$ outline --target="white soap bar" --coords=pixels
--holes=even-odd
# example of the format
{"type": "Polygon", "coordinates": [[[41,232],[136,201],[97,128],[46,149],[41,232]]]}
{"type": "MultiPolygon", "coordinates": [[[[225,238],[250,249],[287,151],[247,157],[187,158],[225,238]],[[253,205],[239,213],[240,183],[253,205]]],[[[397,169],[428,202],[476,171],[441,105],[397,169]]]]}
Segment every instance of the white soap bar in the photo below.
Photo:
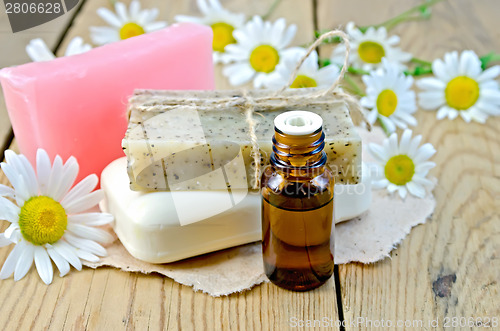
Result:
{"type": "MultiPolygon", "coordinates": [[[[101,186],[105,193],[106,198],[101,204],[102,210],[113,214],[115,218],[114,229],[122,243],[132,256],[138,259],[153,263],[167,263],[226,248],[261,240],[261,219],[260,215],[261,201],[260,194],[253,192],[233,191],[231,195],[226,191],[188,192],[137,192],[130,189],[127,171],[127,161],[125,157],[116,160],[106,167],[101,176],[101,186]]],[[[369,172],[364,170],[361,183],[354,185],[336,185],[335,206],[336,223],[360,215],[368,209],[371,201],[371,190],[369,172]]]]}

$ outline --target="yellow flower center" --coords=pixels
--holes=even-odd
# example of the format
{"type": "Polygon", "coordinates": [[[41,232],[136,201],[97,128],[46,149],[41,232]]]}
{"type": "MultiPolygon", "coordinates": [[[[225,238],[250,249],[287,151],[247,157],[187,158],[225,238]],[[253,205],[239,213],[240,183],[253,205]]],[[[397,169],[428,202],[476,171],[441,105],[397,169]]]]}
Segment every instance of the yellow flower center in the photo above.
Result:
{"type": "Polygon", "coordinates": [[[369,63],[380,63],[382,59],[385,55],[385,50],[381,44],[371,41],[366,41],[359,44],[358,51],[359,56],[362,61],[369,63]]]}
{"type": "Polygon", "coordinates": [[[249,60],[251,65],[255,71],[269,73],[273,71],[278,63],[280,58],[277,50],[273,47],[269,45],[260,45],[253,50],[250,56],[249,60]]]}
{"type": "Polygon", "coordinates": [[[59,240],[63,235],[67,226],[67,215],[60,203],[49,197],[45,196],[37,196],[29,199],[22,207],[19,216],[19,224],[22,235],[28,241],[35,245],[53,244],[59,240]]]}
{"type": "Polygon", "coordinates": [[[305,75],[298,75],[290,86],[292,88],[306,88],[317,87],[317,82],[312,78],[305,75]]]}
{"type": "Polygon", "coordinates": [[[479,97],[479,84],[473,79],[466,76],[458,76],[451,80],[447,85],[445,89],[445,96],[447,103],[449,106],[458,110],[465,110],[469,108],[475,104],[479,97]]]}
{"type": "Polygon", "coordinates": [[[412,180],[413,176],[415,172],[415,167],[413,162],[411,158],[406,155],[396,155],[389,159],[385,166],[385,177],[392,183],[398,185],[404,185],[412,180]]]}
{"type": "Polygon", "coordinates": [[[224,52],[224,48],[229,44],[237,43],[232,34],[233,33],[234,27],[226,23],[220,22],[219,23],[215,23],[211,25],[213,32],[213,41],[212,45],[214,51],[224,52]]]}
{"type": "Polygon", "coordinates": [[[122,40],[141,35],[145,33],[145,30],[139,25],[135,23],[131,22],[129,22],[122,26],[120,30],[120,37],[122,40]]]}
{"type": "Polygon", "coordinates": [[[380,114],[386,117],[388,117],[393,114],[396,109],[398,103],[398,99],[397,96],[394,91],[387,89],[381,92],[378,96],[376,104],[377,104],[377,109],[379,113],[380,114]]]}

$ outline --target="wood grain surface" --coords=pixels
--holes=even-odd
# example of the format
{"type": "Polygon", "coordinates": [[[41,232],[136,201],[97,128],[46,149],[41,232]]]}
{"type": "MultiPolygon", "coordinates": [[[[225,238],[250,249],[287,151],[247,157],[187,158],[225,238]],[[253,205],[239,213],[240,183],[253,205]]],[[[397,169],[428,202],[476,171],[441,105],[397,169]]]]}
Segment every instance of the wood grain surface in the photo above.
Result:
{"type": "MultiPolygon", "coordinates": [[[[366,322],[373,321],[390,320],[395,324],[400,320],[418,328],[421,321],[423,329],[432,329],[428,324],[438,320],[438,329],[443,329],[445,322],[457,318],[475,318],[474,322],[500,316],[500,215],[500,118],[490,118],[486,124],[466,123],[460,119],[437,121],[434,112],[418,111],[416,115],[419,124],[413,131],[423,135],[425,141],[432,143],[437,150],[434,160],[438,166],[430,172],[440,180],[434,192],[437,200],[437,207],[431,219],[425,224],[414,228],[409,236],[392,252],[391,257],[373,265],[351,264],[339,266],[343,309],[348,331],[367,325],[354,323],[360,318],[366,322]]],[[[449,51],[471,49],[482,55],[492,51],[500,52],[500,34],[497,28],[500,5],[497,1],[460,1],[444,1],[434,6],[431,19],[425,22],[417,21],[400,24],[390,32],[401,36],[401,48],[423,59],[431,60],[449,51]]],[[[335,27],[353,21],[360,25],[380,23],[416,5],[419,1],[396,1],[382,0],[368,10],[358,10],[366,2],[361,0],[345,1],[318,0],[318,28],[323,29],[335,27]]]]}
{"type": "MultiPolygon", "coordinates": [[[[418,111],[417,116],[419,124],[414,130],[435,146],[438,151],[434,159],[438,166],[430,172],[439,181],[434,193],[437,200],[436,212],[427,223],[416,227],[388,258],[372,265],[352,264],[339,266],[340,288],[336,288],[333,279],[317,290],[305,293],[292,293],[268,284],[260,285],[249,291],[220,298],[213,298],[161,276],[121,272],[110,268],[86,269],[80,272],[73,271],[62,279],[56,275],[51,286],[44,285],[33,268],[22,281],[15,282],[11,279],[0,281],[0,326],[1,330],[32,329],[118,330],[124,329],[213,330],[279,330],[292,329],[289,319],[305,320],[336,320],[344,316],[347,330],[376,329],[376,321],[391,321],[394,329],[444,329],[445,318],[480,318],[485,321],[494,317],[500,318],[500,123],[500,118],[490,118],[485,125],[464,123],[461,119],[437,121],[434,112],[418,111]],[[341,293],[340,298],[341,312],[337,311],[337,293],[341,293]],[[398,321],[410,323],[400,328],[395,327],[398,321]]],[[[500,3],[494,0],[449,0],[434,6],[431,20],[403,23],[390,32],[401,36],[401,48],[421,58],[431,60],[451,50],[473,49],[480,54],[492,51],[500,52],[500,34],[497,23],[500,3]]],[[[327,29],[340,26],[352,20],[361,25],[377,24],[421,2],[389,0],[283,0],[270,19],[283,17],[299,26],[298,34],[294,41],[297,46],[312,41],[314,28],[327,29]]],[[[110,5],[105,1],[86,0],[62,41],[59,53],[72,37],[78,35],[89,41],[89,26],[104,24],[95,13],[97,7],[110,5]]],[[[158,7],[162,18],[171,24],[176,14],[198,14],[195,0],[183,1],[148,1],[142,1],[143,8],[158,7]]],[[[272,0],[220,1],[229,9],[250,15],[266,13],[272,0]]],[[[229,88],[219,66],[216,70],[216,84],[219,89],[229,88]]],[[[4,262],[11,248],[1,248],[0,265],[4,262]]],[[[0,123],[7,121],[6,115],[0,112],[0,123]]],[[[7,184],[5,176],[0,173],[0,183],[7,184]]],[[[6,130],[0,124],[0,140],[6,130]]],[[[322,49],[323,56],[328,56],[329,49],[322,49]]],[[[478,325],[471,329],[484,329],[478,325]]],[[[17,150],[14,140],[12,149],[17,150]]]]}

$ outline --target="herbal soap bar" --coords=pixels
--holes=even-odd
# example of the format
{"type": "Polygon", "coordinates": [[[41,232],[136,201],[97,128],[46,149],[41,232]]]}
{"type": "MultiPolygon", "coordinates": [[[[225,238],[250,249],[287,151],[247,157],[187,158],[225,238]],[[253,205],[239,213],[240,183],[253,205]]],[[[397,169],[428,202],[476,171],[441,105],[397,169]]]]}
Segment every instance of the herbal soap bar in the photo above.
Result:
{"type": "MultiPolygon", "coordinates": [[[[272,138],[274,130],[274,118],[282,112],[296,109],[292,102],[274,107],[272,103],[255,104],[255,108],[251,116],[256,121],[255,130],[256,144],[261,155],[260,162],[256,165],[252,153],[253,148],[246,111],[242,111],[241,91],[192,91],[186,92],[164,91],[138,91],[129,101],[130,116],[128,129],[122,145],[128,160],[128,171],[132,189],[149,191],[160,190],[172,191],[197,190],[245,189],[253,186],[257,177],[255,167],[263,167],[269,164],[269,157],[272,151],[272,138]],[[213,107],[212,104],[223,98],[228,99],[227,107],[213,107]]],[[[355,129],[347,108],[344,103],[319,102],[309,105],[306,110],[314,112],[323,117],[323,130],[326,136],[324,149],[328,158],[328,163],[336,175],[336,183],[345,184],[357,184],[361,174],[361,139],[355,129]]],[[[249,95],[258,99],[262,91],[247,91],[249,95]]],[[[297,90],[284,93],[299,95],[306,92],[297,90]]]]}
{"type": "MultiPolygon", "coordinates": [[[[101,186],[105,193],[105,199],[101,204],[101,209],[112,214],[115,218],[114,229],[122,243],[131,255],[141,260],[153,263],[166,263],[230,247],[261,240],[261,220],[260,216],[261,198],[258,193],[245,190],[240,192],[232,192],[233,198],[237,195],[242,199],[228,203],[232,196],[226,191],[211,191],[189,192],[185,191],[167,192],[137,192],[130,189],[126,168],[127,158],[121,158],[112,162],[103,172],[101,178],[101,186]],[[191,207],[196,204],[196,208],[191,207]]],[[[335,185],[335,223],[357,217],[369,208],[371,201],[371,181],[368,171],[364,171],[360,183],[355,185],[335,185]]]]}
{"type": "Polygon", "coordinates": [[[52,158],[58,153],[64,160],[73,155],[79,160],[81,178],[93,172],[99,174],[109,162],[123,155],[121,141],[127,128],[126,109],[127,100],[136,88],[177,89],[214,89],[212,54],[212,33],[210,28],[193,24],[179,24],[157,31],[96,48],[86,53],[45,62],[32,63],[0,70],[0,77],[9,114],[20,150],[34,163],[37,148],[44,148],[52,158]]]}

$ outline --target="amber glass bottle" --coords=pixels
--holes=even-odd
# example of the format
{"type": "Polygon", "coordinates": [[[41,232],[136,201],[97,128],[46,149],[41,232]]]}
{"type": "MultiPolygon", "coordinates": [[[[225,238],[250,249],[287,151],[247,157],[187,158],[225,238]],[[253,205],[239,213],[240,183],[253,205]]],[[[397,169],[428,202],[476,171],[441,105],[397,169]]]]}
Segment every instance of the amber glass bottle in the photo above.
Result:
{"type": "Polygon", "coordinates": [[[305,291],[318,287],[327,281],[332,275],[334,266],[333,209],[334,179],[331,171],[326,164],[326,155],[323,151],[324,145],[324,134],[322,130],[322,120],[319,115],[304,111],[291,111],[280,114],[275,120],[275,134],[273,138],[273,152],[271,156],[271,165],[264,171],[261,182],[262,202],[262,242],[264,266],[267,277],[272,282],[280,287],[296,291],[305,291]]]}

